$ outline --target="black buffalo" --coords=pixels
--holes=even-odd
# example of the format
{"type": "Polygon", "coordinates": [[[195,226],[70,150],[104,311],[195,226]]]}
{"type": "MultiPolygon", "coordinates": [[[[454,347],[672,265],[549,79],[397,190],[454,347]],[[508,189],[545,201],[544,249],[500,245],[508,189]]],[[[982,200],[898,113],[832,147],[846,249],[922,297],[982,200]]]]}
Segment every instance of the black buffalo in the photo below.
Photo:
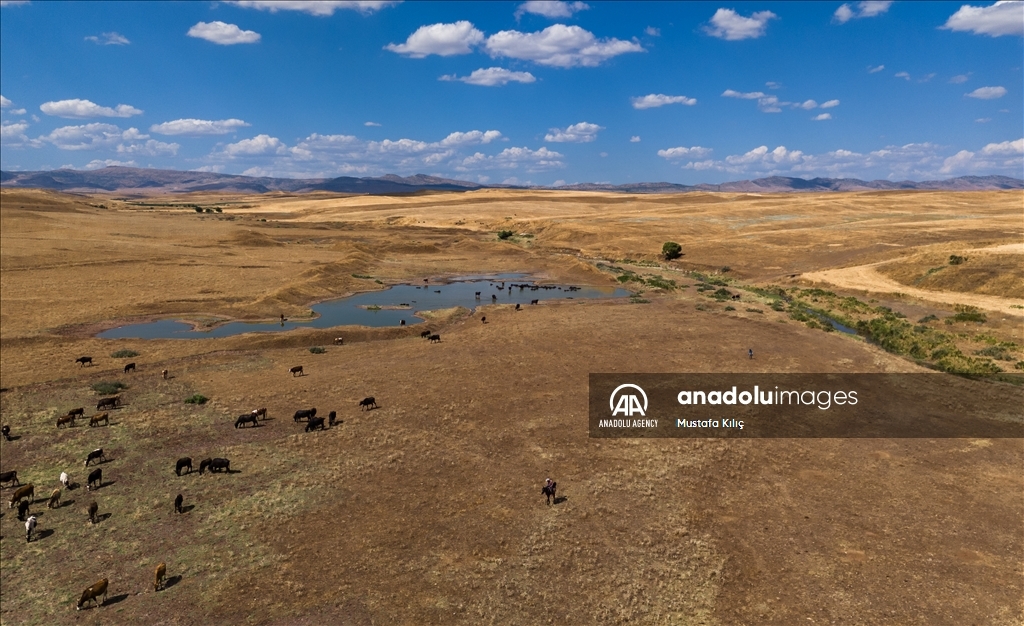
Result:
{"type": "Polygon", "coordinates": [[[175,470],[177,476],[181,476],[181,473],[183,469],[187,468],[190,474],[193,470],[192,463],[192,459],[189,457],[184,457],[177,460],[175,470]]]}
{"type": "Polygon", "coordinates": [[[369,410],[373,408],[378,408],[374,397],[368,397],[360,401],[359,405],[361,409],[365,409],[369,410]]]}
{"type": "Polygon", "coordinates": [[[307,419],[308,420],[314,418],[316,415],[316,407],[313,408],[300,410],[296,411],[293,417],[293,421],[297,422],[303,419],[307,419]]]}
{"type": "Polygon", "coordinates": [[[310,419],[305,428],[305,432],[309,432],[315,430],[324,430],[325,428],[324,418],[322,417],[310,419]]]}

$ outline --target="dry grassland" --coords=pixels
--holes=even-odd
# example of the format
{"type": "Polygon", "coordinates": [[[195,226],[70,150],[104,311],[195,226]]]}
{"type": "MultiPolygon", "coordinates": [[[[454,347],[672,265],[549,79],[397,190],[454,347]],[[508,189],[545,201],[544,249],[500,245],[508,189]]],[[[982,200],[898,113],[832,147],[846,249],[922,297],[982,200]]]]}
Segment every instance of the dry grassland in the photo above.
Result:
{"type": "Polygon", "coordinates": [[[595,440],[587,436],[587,375],[591,372],[920,372],[929,370],[861,339],[800,324],[753,288],[816,286],[891,308],[911,321],[930,315],[947,318],[966,297],[988,316],[983,325],[929,323],[968,354],[983,346],[1002,346],[1016,361],[1024,358],[1021,262],[1021,192],[652,196],[498,190],[404,197],[266,196],[181,196],[128,200],[6,189],[0,192],[0,413],[19,439],[0,443],[3,465],[46,496],[66,469],[81,487],[64,493],[59,510],[33,504],[43,537],[26,545],[23,526],[6,506],[0,527],[0,620],[5,624],[823,624],[1020,624],[1024,618],[1024,443],[1020,440],[595,440]],[[311,330],[204,340],[99,340],[96,331],[133,320],[172,317],[204,322],[307,316],[310,303],[400,282],[498,272],[524,272],[559,283],[619,285],[611,265],[689,286],[669,291],[627,282],[647,300],[551,301],[519,313],[501,304],[445,313],[427,323],[444,338],[434,346],[419,338],[420,327],[311,330]],[[93,383],[122,380],[128,387],[109,427],[55,429],[55,416],[97,402],[93,383]],[[230,457],[232,474],[174,476],[174,460],[230,457]],[[726,280],[743,299],[733,309],[697,290],[693,272],[726,280]],[[304,434],[291,413],[312,406],[343,421],[326,432],[304,434]],[[105,576],[111,580],[107,605],[76,614],[73,606],[84,587],[105,576]],[[882,287],[826,283],[828,272],[872,265],[882,287]],[[100,446],[107,452],[102,489],[85,492],[84,454],[100,446]],[[234,417],[264,405],[271,416],[257,428],[233,429],[234,417]],[[549,508],[538,493],[546,475],[557,480],[563,501],[549,508]],[[682,243],[685,256],[667,264],[657,254],[668,239],[682,243]],[[163,560],[172,585],[154,593],[151,569],[163,560]],[[83,509],[94,498],[107,518],[91,526],[83,509]],[[357,402],[374,395],[381,408],[360,412],[357,402]],[[189,511],[174,515],[171,500],[180,492],[189,511]],[[183,204],[222,207],[223,213],[197,213],[183,204]],[[204,406],[182,403],[196,392],[211,398],[204,406]],[[943,265],[951,253],[969,257],[963,265],[943,265]],[[121,348],[140,353],[128,360],[108,356],[121,348]],[[287,368],[302,363],[309,375],[292,378],[287,368]],[[73,361],[86,353],[97,361],[90,369],[73,361]],[[125,361],[138,362],[136,374],[122,374],[125,361]],[[506,228],[517,235],[500,242],[494,234],[506,228]]]}

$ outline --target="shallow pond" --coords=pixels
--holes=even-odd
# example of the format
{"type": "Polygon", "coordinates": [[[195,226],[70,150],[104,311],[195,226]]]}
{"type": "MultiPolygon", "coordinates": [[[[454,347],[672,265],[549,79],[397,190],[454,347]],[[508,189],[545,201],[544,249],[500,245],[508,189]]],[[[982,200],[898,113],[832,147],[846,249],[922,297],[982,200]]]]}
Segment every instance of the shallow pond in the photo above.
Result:
{"type": "Polygon", "coordinates": [[[175,320],[162,320],[113,328],[98,334],[100,338],[183,339],[226,337],[251,332],[280,332],[298,328],[327,328],[346,325],[356,325],[372,327],[398,326],[403,319],[407,325],[422,323],[423,319],[415,316],[415,312],[443,309],[459,306],[472,309],[482,304],[518,304],[528,307],[532,300],[609,298],[629,296],[629,292],[622,288],[557,285],[538,286],[523,274],[505,274],[485,277],[463,277],[446,283],[436,282],[413,285],[397,285],[384,290],[357,294],[349,297],[323,302],[310,307],[317,316],[308,319],[266,323],[231,322],[206,330],[193,330],[190,324],[175,320]]]}

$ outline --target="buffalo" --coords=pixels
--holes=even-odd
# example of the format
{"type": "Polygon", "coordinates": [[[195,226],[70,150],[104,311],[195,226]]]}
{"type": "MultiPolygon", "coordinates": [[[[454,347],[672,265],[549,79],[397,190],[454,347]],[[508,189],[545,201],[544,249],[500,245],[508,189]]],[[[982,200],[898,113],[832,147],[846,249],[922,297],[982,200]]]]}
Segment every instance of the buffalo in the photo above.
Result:
{"type": "Polygon", "coordinates": [[[76,363],[80,363],[80,368],[86,364],[92,365],[93,361],[92,357],[88,356],[82,356],[76,359],[76,363]]]}
{"type": "Polygon", "coordinates": [[[303,419],[311,419],[316,416],[316,408],[314,408],[299,410],[296,411],[293,417],[293,421],[297,422],[303,419]]]}
{"type": "Polygon", "coordinates": [[[181,471],[187,467],[189,473],[193,472],[192,463],[192,459],[189,457],[184,457],[177,460],[175,470],[176,476],[181,476],[181,471]]]}
{"type": "Polygon", "coordinates": [[[434,334],[430,335],[429,340],[432,343],[436,343],[441,341],[440,335],[438,334],[434,334]]]}
{"type": "Polygon", "coordinates": [[[136,368],[136,362],[132,362],[125,365],[123,371],[126,374],[130,372],[135,372],[136,368]]]}
{"type": "Polygon", "coordinates": [[[258,419],[255,413],[240,415],[236,420],[234,425],[236,429],[241,427],[247,424],[251,424],[255,427],[258,426],[258,419]]]}
{"type": "Polygon", "coordinates": [[[325,428],[324,418],[322,417],[310,419],[305,428],[305,432],[310,432],[314,430],[324,430],[325,428]]]}
{"type": "Polygon", "coordinates": [[[374,397],[368,397],[360,401],[359,405],[362,411],[364,409],[369,410],[373,408],[377,408],[377,404],[374,397]]]}

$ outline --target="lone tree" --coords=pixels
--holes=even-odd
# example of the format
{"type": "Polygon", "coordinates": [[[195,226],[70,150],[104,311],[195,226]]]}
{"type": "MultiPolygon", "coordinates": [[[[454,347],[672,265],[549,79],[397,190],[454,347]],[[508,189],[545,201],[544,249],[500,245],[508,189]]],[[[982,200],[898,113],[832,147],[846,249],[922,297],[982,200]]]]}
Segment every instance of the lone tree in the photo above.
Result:
{"type": "Polygon", "coordinates": [[[664,243],[662,250],[662,254],[666,260],[672,260],[678,258],[682,255],[682,248],[680,244],[671,241],[664,243]]]}

